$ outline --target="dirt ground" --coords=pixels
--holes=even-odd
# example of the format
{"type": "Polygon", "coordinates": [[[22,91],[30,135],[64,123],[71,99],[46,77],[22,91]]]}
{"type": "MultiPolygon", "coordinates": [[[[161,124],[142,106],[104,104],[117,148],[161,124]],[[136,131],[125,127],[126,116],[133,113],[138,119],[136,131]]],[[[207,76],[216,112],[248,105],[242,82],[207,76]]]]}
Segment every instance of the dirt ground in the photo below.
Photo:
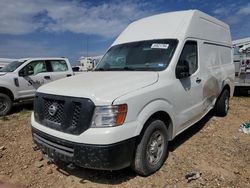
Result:
{"type": "Polygon", "coordinates": [[[240,187],[245,188],[250,187],[250,135],[238,132],[240,124],[244,122],[250,122],[250,97],[234,97],[231,101],[230,110],[228,116],[224,118],[215,117],[212,113],[208,114],[204,119],[174,139],[170,144],[170,151],[169,156],[164,165],[158,172],[146,178],[137,175],[129,168],[123,170],[111,172],[68,167],[52,164],[45,158],[41,154],[39,150],[34,150],[34,146],[31,136],[30,117],[32,106],[24,106],[29,109],[16,108],[12,115],[0,118],[0,181],[9,183],[23,187],[60,187],[64,188],[73,187],[169,187],[240,187]],[[185,176],[191,172],[196,172],[201,173],[199,178],[188,183],[185,176]]]}

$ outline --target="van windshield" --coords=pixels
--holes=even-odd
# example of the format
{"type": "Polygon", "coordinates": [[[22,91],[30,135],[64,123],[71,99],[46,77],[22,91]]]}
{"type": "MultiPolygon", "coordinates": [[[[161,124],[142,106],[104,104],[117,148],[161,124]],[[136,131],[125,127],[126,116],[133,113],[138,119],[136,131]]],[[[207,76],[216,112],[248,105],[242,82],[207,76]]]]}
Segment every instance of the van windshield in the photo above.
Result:
{"type": "Polygon", "coordinates": [[[163,39],[161,40],[154,40],[135,42],[122,44],[111,47],[98,64],[95,71],[157,71],[164,70],[168,66],[176,48],[178,41],[173,39],[163,39]]]}
{"type": "Polygon", "coordinates": [[[15,71],[18,67],[24,63],[26,61],[14,61],[5,66],[1,69],[0,68],[0,72],[11,72],[15,71]]]}

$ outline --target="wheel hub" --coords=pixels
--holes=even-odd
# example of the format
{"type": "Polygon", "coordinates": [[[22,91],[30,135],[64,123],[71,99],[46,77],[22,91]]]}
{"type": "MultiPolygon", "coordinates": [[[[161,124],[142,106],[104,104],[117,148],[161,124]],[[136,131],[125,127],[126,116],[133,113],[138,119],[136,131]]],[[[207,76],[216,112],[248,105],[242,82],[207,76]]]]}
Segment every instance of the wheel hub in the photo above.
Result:
{"type": "Polygon", "coordinates": [[[226,98],[225,101],[225,111],[227,112],[229,108],[229,98],[226,98]]]}
{"type": "Polygon", "coordinates": [[[150,146],[150,153],[153,154],[157,153],[158,151],[158,144],[156,140],[154,140],[150,146]]]}
{"type": "Polygon", "coordinates": [[[148,143],[147,152],[147,159],[148,161],[151,165],[155,165],[161,158],[163,153],[164,147],[164,138],[161,132],[157,131],[152,134],[148,143]]]}

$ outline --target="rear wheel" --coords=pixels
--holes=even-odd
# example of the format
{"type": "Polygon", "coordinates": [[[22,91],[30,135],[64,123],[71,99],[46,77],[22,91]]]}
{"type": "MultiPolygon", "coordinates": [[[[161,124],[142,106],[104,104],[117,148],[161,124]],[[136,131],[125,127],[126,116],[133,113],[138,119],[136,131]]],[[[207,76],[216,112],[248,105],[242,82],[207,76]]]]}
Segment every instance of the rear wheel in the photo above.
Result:
{"type": "Polygon", "coordinates": [[[145,176],[147,176],[155,172],[162,166],[166,159],[168,152],[168,141],[167,130],[166,126],[163,121],[159,120],[153,120],[149,121],[147,125],[148,125],[144,132],[136,149],[135,158],[132,167],[138,174],[145,176]]]}
{"type": "Polygon", "coordinates": [[[0,94],[0,116],[2,116],[7,115],[10,111],[12,107],[12,101],[8,95],[1,93],[0,94]]]}
{"type": "Polygon", "coordinates": [[[215,110],[215,114],[218,116],[219,116],[223,117],[227,115],[229,108],[229,92],[228,90],[224,90],[219,98],[216,103],[214,110],[215,110]]]}

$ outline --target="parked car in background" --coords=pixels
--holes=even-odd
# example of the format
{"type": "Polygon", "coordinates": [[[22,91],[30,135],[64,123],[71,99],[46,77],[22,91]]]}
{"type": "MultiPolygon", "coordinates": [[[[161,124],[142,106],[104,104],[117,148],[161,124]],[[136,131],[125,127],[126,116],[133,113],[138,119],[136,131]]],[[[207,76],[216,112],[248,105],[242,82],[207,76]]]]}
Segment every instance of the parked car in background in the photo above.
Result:
{"type": "Polygon", "coordinates": [[[229,98],[233,95],[235,70],[232,58],[232,44],[229,26],[221,21],[197,10],[189,10],[162,14],[149,17],[131,23],[118,37],[98,64],[94,71],[70,78],[62,79],[46,85],[38,89],[34,102],[34,112],[31,119],[33,139],[40,149],[53,160],[59,160],[88,168],[108,170],[117,170],[130,166],[139,174],[146,176],[155,172],[163,165],[168,153],[168,142],[198,121],[213,109],[217,116],[226,116],[229,108],[229,98]]]}
{"type": "Polygon", "coordinates": [[[246,38],[240,39],[233,41],[234,51],[234,55],[235,73],[235,89],[236,93],[241,94],[250,94],[250,37],[246,38]]]}
{"type": "Polygon", "coordinates": [[[89,71],[93,70],[96,65],[97,65],[100,60],[101,60],[102,56],[101,55],[99,56],[94,56],[84,57],[80,57],[79,61],[80,65],[80,71],[89,71]]]}
{"type": "Polygon", "coordinates": [[[11,109],[14,103],[21,102],[28,100],[33,99],[36,91],[40,86],[59,79],[74,75],[70,64],[67,58],[27,58],[25,59],[20,59],[13,62],[0,69],[0,116],[6,115],[11,109]]]}
{"type": "Polygon", "coordinates": [[[79,72],[80,70],[80,66],[73,66],[72,68],[73,72],[79,72]]]}

